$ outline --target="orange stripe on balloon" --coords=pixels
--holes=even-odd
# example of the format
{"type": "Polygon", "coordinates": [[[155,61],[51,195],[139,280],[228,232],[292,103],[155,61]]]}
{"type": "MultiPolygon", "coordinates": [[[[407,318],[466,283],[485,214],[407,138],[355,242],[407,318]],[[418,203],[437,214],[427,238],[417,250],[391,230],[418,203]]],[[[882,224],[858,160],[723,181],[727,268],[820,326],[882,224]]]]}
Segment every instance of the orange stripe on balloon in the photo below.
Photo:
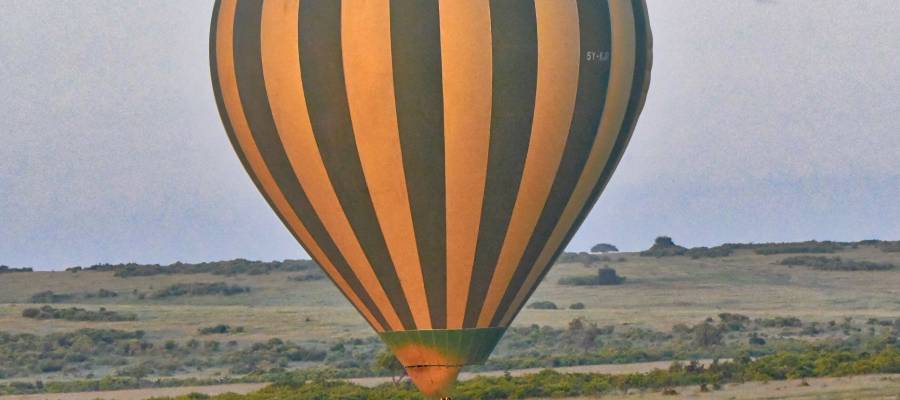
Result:
{"type": "Polygon", "coordinates": [[[582,172],[573,194],[554,230],[510,308],[509,308],[500,325],[507,326],[527,299],[526,297],[546,268],[550,268],[550,262],[580,212],[585,206],[608,161],[610,154],[623,124],[632,89],[636,56],[636,34],[634,30],[635,17],[630,0],[609,0],[612,31],[611,71],[607,99],[599,129],[585,168],[582,172]]]}
{"type": "MultiPolygon", "coordinates": [[[[263,6],[261,41],[262,60],[266,87],[273,116],[281,140],[292,167],[313,208],[341,253],[347,260],[351,268],[393,330],[402,329],[402,325],[365,256],[342,209],[329,179],[317,147],[310,122],[300,73],[298,27],[300,0],[285,0],[281,2],[266,1],[263,6]]],[[[369,321],[375,319],[348,285],[342,288],[369,321]]],[[[332,278],[344,280],[338,274],[332,274],[332,278]]]]}
{"type": "MultiPolygon", "coordinates": [[[[245,117],[237,86],[233,54],[233,26],[237,0],[222,0],[219,13],[218,30],[216,40],[216,65],[219,75],[219,83],[228,118],[232,125],[238,144],[261,188],[270,199],[276,211],[297,239],[304,244],[310,254],[330,276],[336,277],[335,281],[346,296],[352,296],[352,292],[348,290],[349,286],[337,273],[331,261],[327,258],[294,212],[270,173],[256,145],[245,117]]],[[[379,332],[385,329],[375,319],[367,317],[368,322],[379,332]]],[[[361,304],[357,297],[353,304],[362,311],[361,304]]]]}
{"type": "Polygon", "coordinates": [[[396,111],[392,62],[389,0],[343,0],[341,28],[344,72],[351,119],[362,168],[380,227],[416,325],[417,329],[430,329],[432,325],[419,258],[405,178],[396,111]]]}
{"type": "Polygon", "coordinates": [[[488,327],[513,276],[535,228],[553,184],[567,140],[577,98],[580,61],[580,51],[578,7],[575,0],[536,0],[535,7],[537,25],[538,51],[537,88],[531,136],[521,183],[507,233],[478,323],[478,327],[488,327]]]}
{"type": "Polygon", "coordinates": [[[488,149],[490,138],[492,95],[492,51],[490,5],[485,1],[440,0],[439,7],[441,38],[443,94],[444,98],[444,120],[447,246],[447,329],[462,329],[465,314],[478,235],[488,162],[488,149]]]}

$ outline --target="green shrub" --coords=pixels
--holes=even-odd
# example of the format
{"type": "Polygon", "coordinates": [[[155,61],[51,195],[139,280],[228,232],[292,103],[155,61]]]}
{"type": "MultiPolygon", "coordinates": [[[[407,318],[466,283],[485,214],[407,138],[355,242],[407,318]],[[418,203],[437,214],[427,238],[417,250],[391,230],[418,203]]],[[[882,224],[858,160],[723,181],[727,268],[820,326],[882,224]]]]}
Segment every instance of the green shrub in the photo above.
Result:
{"type": "Polygon", "coordinates": [[[72,321],[103,321],[107,322],[122,321],[133,321],[137,319],[136,314],[122,313],[107,310],[101,307],[97,312],[75,307],[64,309],[58,309],[51,306],[44,306],[40,308],[28,308],[22,311],[22,317],[41,320],[58,319],[72,321]]]}
{"type": "Polygon", "coordinates": [[[826,241],[821,242],[817,241],[808,241],[804,242],[780,243],[769,243],[754,245],[752,247],[754,252],[761,255],[787,254],[792,253],[834,253],[845,249],[847,245],[838,242],[826,241]]]}
{"type": "Polygon", "coordinates": [[[579,286],[614,285],[618,285],[624,282],[625,278],[618,276],[616,271],[610,267],[599,268],[597,275],[585,276],[569,276],[560,278],[558,283],[562,285],[579,286]]]}
{"type": "Polygon", "coordinates": [[[146,265],[133,263],[121,264],[99,264],[86,268],[77,267],[66,270],[75,272],[80,270],[101,271],[112,271],[115,276],[125,278],[130,277],[181,274],[200,274],[205,273],[230,276],[242,274],[251,275],[268,274],[274,272],[297,272],[315,269],[318,265],[311,260],[289,260],[268,262],[256,261],[251,261],[243,259],[236,259],[227,261],[209,262],[194,264],[177,262],[166,266],[156,264],[146,265]]]}
{"type": "Polygon", "coordinates": [[[686,254],[688,250],[681,246],[675,244],[671,237],[665,236],[661,236],[656,238],[653,246],[649,249],[641,252],[639,256],[650,257],[660,257],[681,256],[686,254]]]}
{"type": "Polygon", "coordinates": [[[73,300],[74,296],[70,294],[57,294],[52,291],[45,291],[36,293],[31,296],[30,301],[32,303],[57,303],[68,302],[73,300]]]}
{"type": "Polygon", "coordinates": [[[241,333],[245,331],[244,327],[232,327],[226,324],[220,324],[218,325],[201,328],[197,332],[202,335],[222,334],[226,334],[241,333]]]}
{"type": "Polygon", "coordinates": [[[574,303],[569,306],[569,309],[574,310],[582,310],[586,308],[585,304],[580,302],[576,302],[578,303],[574,303]]]}
{"type": "Polygon", "coordinates": [[[33,268],[14,268],[4,265],[0,265],[0,274],[7,273],[16,273],[29,272],[33,272],[33,268]]]}
{"type": "Polygon", "coordinates": [[[319,281],[325,279],[325,275],[317,272],[312,272],[314,273],[309,273],[301,275],[292,276],[288,278],[288,280],[296,282],[319,281]]]}
{"type": "MultiPolygon", "coordinates": [[[[550,370],[523,376],[478,377],[458,383],[454,400],[483,400],[578,397],[597,397],[616,392],[635,390],[655,390],[663,394],[674,394],[673,386],[711,386],[716,389],[726,383],[883,373],[895,373],[900,371],[900,349],[886,348],[874,353],[857,353],[834,351],[781,352],[756,358],[744,357],[734,361],[714,362],[708,366],[695,362],[687,364],[675,363],[667,370],[616,375],[587,373],[562,373],[550,370]]],[[[347,382],[323,379],[311,379],[307,373],[291,378],[287,376],[275,385],[247,395],[228,394],[210,397],[219,400],[271,400],[282,399],[305,400],[335,399],[352,400],[419,400],[424,399],[411,384],[384,384],[370,389],[347,382]]],[[[177,400],[192,400],[191,396],[182,396],[177,400]]]]}
{"type": "Polygon", "coordinates": [[[562,264],[567,264],[571,263],[576,264],[581,264],[586,267],[590,266],[596,263],[604,261],[609,261],[608,257],[583,252],[575,253],[565,252],[558,258],[557,263],[562,264]]]}
{"type": "Polygon", "coordinates": [[[537,301],[530,304],[526,307],[530,309],[547,310],[557,310],[558,308],[556,304],[550,301],[537,301]]]}
{"type": "Polygon", "coordinates": [[[754,321],[764,327],[772,328],[773,327],[783,328],[788,327],[802,327],[802,321],[795,317],[772,317],[774,318],[758,319],[754,321]]]}
{"type": "Polygon", "coordinates": [[[249,292],[252,290],[248,287],[233,285],[229,285],[223,282],[217,282],[215,283],[184,283],[172,285],[154,292],[150,297],[156,299],[171,297],[190,296],[222,295],[227,296],[235,295],[249,292]]]}
{"type": "Polygon", "coordinates": [[[878,244],[877,246],[881,251],[889,253],[900,253],[900,241],[885,241],[878,244]]]}
{"type": "Polygon", "coordinates": [[[722,344],[723,333],[721,327],[705,323],[696,325],[692,329],[693,339],[693,344],[699,347],[708,347],[720,345],[722,344]]]}
{"type": "Polygon", "coordinates": [[[739,314],[727,313],[721,313],[718,315],[722,325],[726,330],[731,331],[738,331],[743,330],[748,323],[750,323],[750,318],[744,315],[739,314]]]}
{"type": "Polygon", "coordinates": [[[731,256],[734,252],[733,248],[728,246],[707,247],[697,247],[686,250],[685,255],[689,256],[693,259],[708,258],[719,258],[731,256]]]}
{"type": "Polygon", "coordinates": [[[783,259],[779,262],[781,265],[794,266],[806,266],[816,270],[827,271],[882,271],[891,270],[897,268],[894,264],[852,260],[843,259],[839,257],[809,256],[795,256],[783,259]]]}

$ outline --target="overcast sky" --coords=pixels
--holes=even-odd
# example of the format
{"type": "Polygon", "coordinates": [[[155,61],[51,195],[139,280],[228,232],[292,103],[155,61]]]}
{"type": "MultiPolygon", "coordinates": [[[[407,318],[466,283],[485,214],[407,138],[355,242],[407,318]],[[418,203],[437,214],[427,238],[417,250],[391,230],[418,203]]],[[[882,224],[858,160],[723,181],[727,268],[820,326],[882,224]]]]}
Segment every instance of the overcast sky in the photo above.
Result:
{"type": "MultiPolygon", "coordinates": [[[[689,246],[751,241],[900,239],[900,23],[900,0],[648,0],[655,39],[655,64],[648,104],[619,169],[569,249],[581,250],[598,241],[615,243],[624,249],[646,249],[656,235],[666,234],[689,246]]],[[[267,260],[306,257],[254,188],[226,139],[214,105],[208,71],[208,28],[212,1],[6,0],[0,21],[0,264],[52,268],[108,262],[162,263],[242,258],[267,260]]]]}

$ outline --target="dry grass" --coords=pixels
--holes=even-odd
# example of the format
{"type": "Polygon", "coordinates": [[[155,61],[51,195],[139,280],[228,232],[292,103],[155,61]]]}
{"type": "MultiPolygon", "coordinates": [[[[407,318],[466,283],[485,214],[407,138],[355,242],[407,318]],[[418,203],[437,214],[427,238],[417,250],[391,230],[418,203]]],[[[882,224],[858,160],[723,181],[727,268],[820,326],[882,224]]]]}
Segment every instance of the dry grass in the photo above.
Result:
{"type": "Polygon", "coordinates": [[[115,391],[45,394],[0,396],[1,400],[126,400],[142,400],[157,397],[171,397],[187,395],[193,393],[200,393],[210,395],[215,395],[228,393],[245,394],[259,390],[268,384],[230,384],[226,385],[187,387],[147,389],[123,390],[115,391]]]}
{"type": "MultiPolygon", "coordinates": [[[[228,340],[253,341],[277,337],[299,341],[329,338],[370,336],[372,331],[328,280],[295,282],[286,279],[291,273],[228,277],[205,274],[118,278],[107,272],[38,272],[0,275],[0,331],[43,333],[65,331],[86,327],[146,330],[151,339],[196,337],[198,328],[222,323],[246,327],[247,333],[235,336],[228,336],[228,340]],[[110,309],[136,313],[139,321],[108,323],[51,321],[37,321],[20,317],[31,294],[46,290],[62,293],[95,292],[101,288],[120,292],[119,298],[85,300],[75,306],[90,308],[104,306],[110,309]],[[134,293],[148,293],[175,283],[219,281],[253,287],[252,292],[244,295],[187,297],[161,300],[139,300],[134,293]]],[[[775,265],[787,255],[760,256],[748,251],[742,251],[729,258],[693,260],[687,257],[649,258],[629,254],[613,255],[613,260],[623,255],[628,261],[607,263],[628,280],[620,286],[586,287],[559,286],[557,282],[561,276],[592,274],[596,269],[573,264],[557,265],[531,299],[552,301],[564,308],[579,301],[587,305],[585,310],[523,310],[515,324],[537,324],[562,327],[579,315],[604,324],[632,323],[667,330],[677,323],[694,323],[722,312],[736,312],[754,317],[795,316],[805,320],[829,321],[845,318],[896,318],[900,313],[900,270],[839,272],[775,265]]],[[[884,253],[871,246],[836,254],[844,258],[900,264],[900,253],[884,253]]]]}
{"type": "MultiPolygon", "coordinates": [[[[627,394],[602,396],[603,400],[631,400],[635,399],[658,400],[685,400],[689,399],[716,400],[897,400],[900,396],[900,375],[870,375],[842,378],[822,378],[806,380],[807,386],[800,380],[792,380],[766,383],[760,382],[727,385],[722,390],[704,393],[697,387],[683,387],[673,388],[679,395],[665,395],[659,392],[634,392],[627,394]]],[[[588,400],[582,397],[574,400],[588,400]]]]}

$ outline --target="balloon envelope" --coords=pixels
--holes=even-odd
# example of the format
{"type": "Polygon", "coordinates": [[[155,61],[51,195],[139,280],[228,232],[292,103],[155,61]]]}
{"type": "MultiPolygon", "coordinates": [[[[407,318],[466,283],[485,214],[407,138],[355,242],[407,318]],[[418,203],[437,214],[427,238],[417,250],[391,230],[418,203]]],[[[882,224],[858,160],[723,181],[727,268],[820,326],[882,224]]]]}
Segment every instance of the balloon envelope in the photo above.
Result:
{"type": "Polygon", "coordinates": [[[286,226],[397,356],[421,390],[430,396],[446,396],[461,366],[483,362],[588,213],[621,159],[647,95],[651,63],[651,37],[644,0],[219,0],[215,5],[211,33],[211,70],[216,99],[226,131],[250,177],[286,226]]]}

